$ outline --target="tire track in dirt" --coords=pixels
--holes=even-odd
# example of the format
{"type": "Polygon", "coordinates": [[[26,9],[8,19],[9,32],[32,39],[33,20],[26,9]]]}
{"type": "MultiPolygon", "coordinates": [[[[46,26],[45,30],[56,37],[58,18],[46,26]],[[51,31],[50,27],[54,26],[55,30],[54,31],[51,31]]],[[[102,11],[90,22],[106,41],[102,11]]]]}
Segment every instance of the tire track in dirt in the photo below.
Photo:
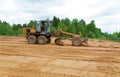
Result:
{"type": "Polygon", "coordinates": [[[6,55],[6,56],[26,56],[26,57],[38,57],[38,58],[56,58],[56,59],[67,59],[68,60],[70,59],[70,60],[82,60],[82,61],[97,61],[97,62],[115,62],[115,63],[120,63],[120,57],[117,57],[115,56],[114,58],[113,56],[102,56],[102,55],[99,55],[99,56],[87,56],[87,55],[81,55],[81,54],[78,54],[79,55],[59,54],[59,55],[58,54],[55,54],[55,55],[50,55],[50,54],[49,55],[46,55],[44,54],[44,55],[38,55],[39,56],[33,55],[33,54],[20,54],[20,53],[5,53],[5,52],[2,52],[2,53],[0,52],[0,55],[6,55]],[[57,56],[56,56],[57,55],[57,56]]]}
{"type": "Polygon", "coordinates": [[[78,77],[76,76],[82,77],[86,77],[90,76],[95,77],[120,77],[120,48],[119,43],[111,42],[111,41],[107,41],[105,40],[104,42],[91,40],[90,39],[91,45],[87,47],[84,46],[78,47],[71,46],[71,43],[65,44],[69,46],[58,46],[54,44],[53,39],[51,44],[44,45],[40,45],[34,44],[33,45],[27,44],[27,43],[24,38],[25,37],[0,37],[0,77],[42,77],[40,76],[49,77],[78,77]],[[95,46],[94,43],[98,45],[95,46]]]}

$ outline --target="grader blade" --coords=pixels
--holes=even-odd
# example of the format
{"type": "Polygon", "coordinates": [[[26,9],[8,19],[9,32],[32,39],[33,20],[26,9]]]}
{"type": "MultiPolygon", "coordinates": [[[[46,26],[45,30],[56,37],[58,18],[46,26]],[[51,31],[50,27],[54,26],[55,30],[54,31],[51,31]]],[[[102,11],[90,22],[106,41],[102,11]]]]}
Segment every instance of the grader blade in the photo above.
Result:
{"type": "Polygon", "coordinates": [[[59,45],[64,46],[64,44],[62,40],[60,39],[62,38],[58,38],[56,39],[55,40],[55,44],[59,45]]]}

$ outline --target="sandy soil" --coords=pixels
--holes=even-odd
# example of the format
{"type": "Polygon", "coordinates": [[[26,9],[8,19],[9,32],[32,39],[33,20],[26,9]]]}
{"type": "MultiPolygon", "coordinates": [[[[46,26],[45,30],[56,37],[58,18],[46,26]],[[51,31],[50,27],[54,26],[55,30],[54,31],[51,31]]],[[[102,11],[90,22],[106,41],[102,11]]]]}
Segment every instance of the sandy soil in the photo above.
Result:
{"type": "Polygon", "coordinates": [[[1,35],[0,40],[0,77],[120,77],[120,43],[110,41],[102,40],[89,40],[89,46],[81,46],[79,47],[71,46],[71,44],[68,40],[64,40],[64,44],[65,42],[66,46],[59,46],[54,44],[54,40],[52,40],[52,43],[46,45],[28,44],[24,37],[2,37],[1,35]]]}

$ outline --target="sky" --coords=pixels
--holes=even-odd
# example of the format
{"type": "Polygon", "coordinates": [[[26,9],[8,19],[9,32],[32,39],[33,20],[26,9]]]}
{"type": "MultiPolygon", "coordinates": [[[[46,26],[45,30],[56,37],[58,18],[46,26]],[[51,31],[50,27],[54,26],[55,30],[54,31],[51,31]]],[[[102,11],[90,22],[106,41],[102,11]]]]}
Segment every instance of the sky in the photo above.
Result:
{"type": "Polygon", "coordinates": [[[66,17],[72,20],[72,19],[76,18],[80,20],[82,19],[86,21],[86,23],[90,23],[91,20],[95,20],[95,23],[98,28],[101,28],[102,32],[109,32],[107,33],[119,32],[120,30],[120,0],[0,0],[0,18],[2,21],[6,21],[11,24],[18,24],[18,23],[22,24],[27,23],[31,20],[35,20],[48,19],[46,18],[52,19],[53,17],[54,16],[59,17],[61,19],[66,17]]]}

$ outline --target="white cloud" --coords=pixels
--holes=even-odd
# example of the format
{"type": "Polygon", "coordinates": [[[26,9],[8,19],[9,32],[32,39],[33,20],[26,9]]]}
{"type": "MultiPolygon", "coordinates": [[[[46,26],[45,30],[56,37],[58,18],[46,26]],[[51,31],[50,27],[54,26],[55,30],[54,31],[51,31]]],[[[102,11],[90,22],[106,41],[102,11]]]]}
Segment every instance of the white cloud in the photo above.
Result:
{"type": "Polygon", "coordinates": [[[119,17],[120,19],[120,13],[119,15],[120,9],[119,11],[120,5],[119,7],[120,1],[118,0],[58,0],[24,0],[0,0],[0,6],[1,4],[0,11],[0,18],[2,21],[6,21],[12,24],[15,23],[26,23],[30,21],[28,20],[37,20],[41,19],[51,18],[54,16],[56,16],[62,18],[69,17],[67,18],[74,19],[72,18],[84,19],[88,24],[91,20],[95,20],[97,27],[101,28],[102,30],[102,31],[106,32],[106,31],[111,33],[115,31],[120,31],[120,26],[119,21],[120,23],[119,17]]]}

